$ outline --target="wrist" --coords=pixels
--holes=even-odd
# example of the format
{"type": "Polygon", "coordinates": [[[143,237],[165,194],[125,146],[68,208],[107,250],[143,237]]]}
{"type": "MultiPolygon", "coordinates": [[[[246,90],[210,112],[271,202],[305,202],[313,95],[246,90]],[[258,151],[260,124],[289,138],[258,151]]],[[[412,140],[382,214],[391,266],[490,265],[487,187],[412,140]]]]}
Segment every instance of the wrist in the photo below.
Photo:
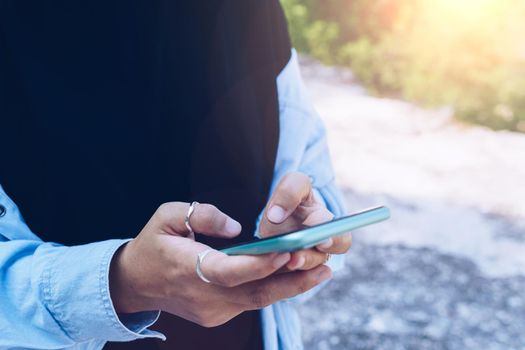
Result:
{"type": "Polygon", "coordinates": [[[110,296],[114,307],[117,313],[132,313],[152,310],[156,308],[148,308],[146,300],[140,293],[140,288],[135,282],[136,278],[134,278],[130,254],[133,249],[133,241],[130,241],[119,248],[115,253],[110,264],[109,281],[110,296]]]}

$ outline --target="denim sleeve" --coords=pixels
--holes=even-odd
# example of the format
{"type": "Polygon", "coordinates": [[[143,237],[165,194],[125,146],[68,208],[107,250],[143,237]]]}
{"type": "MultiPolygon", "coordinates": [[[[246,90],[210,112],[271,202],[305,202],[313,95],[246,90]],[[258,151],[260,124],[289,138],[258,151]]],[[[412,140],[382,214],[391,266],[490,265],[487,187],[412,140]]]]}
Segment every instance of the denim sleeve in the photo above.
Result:
{"type": "MultiPolygon", "coordinates": [[[[298,171],[311,176],[315,194],[337,218],[346,214],[346,208],[342,195],[336,184],[330,154],[327,143],[325,127],[309,98],[302,80],[296,53],[294,49],[290,61],[277,78],[280,115],[280,138],[272,187],[272,191],[285,174],[292,171],[298,171]]],[[[334,271],[342,269],[344,265],[344,255],[334,255],[327,264],[334,271]]],[[[318,291],[319,287],[292,299],[293,301],[301,302],[306,300],[318,291]]]]}
{"type": "Polygon", "coordinates": [[[69,247],[43,242],[36,237],[23,222],[16,206],[2,191],[0,186],[0,203],[5,209],[0,221],[0,349],[21,348],[29,349],[90,348],[89,344],[102,344],[106,341],[127,341],[147,337],[164,337],[158,333],[146,329],[158,319],[158,311],[118,316],[111,302],[108,279],[110,262],[114,254],[126,240],[111,240],[69,247]]]}

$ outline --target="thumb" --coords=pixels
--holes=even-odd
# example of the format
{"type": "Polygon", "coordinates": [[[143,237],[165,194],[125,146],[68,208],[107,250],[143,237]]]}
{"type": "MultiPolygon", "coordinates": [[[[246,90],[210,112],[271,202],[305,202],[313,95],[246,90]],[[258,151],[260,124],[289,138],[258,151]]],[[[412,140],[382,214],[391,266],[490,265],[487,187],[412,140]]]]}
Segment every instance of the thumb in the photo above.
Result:
{"type": "MultiPolygon", "coordinates": [[[[240,234],[242,228],[240,223],[230,217],[211,204],[200,203],[195,206],[194,210],[189,219],[189,223],[194,232],[206,235],[211,237],[226,238],[232,238],[240,234]]],[[[171,229],[171,233],[185,235],[189,232],[184,221],[189,209],[190,204],[181,202],[172,202],[161,205],[157,212],[161,217],[162,221],[171,229]]]]}

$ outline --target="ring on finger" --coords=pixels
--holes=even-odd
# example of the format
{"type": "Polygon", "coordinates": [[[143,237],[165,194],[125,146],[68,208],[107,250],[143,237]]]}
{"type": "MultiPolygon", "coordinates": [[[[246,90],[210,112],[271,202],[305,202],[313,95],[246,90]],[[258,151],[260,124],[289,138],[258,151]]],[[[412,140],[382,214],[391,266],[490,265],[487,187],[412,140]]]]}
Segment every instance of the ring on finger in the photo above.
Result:
{"type": "Polygon", "coordinates": [[[211,283],[211,281],[204,276],[204,275],[201,268],[203,262],[206,255],[213,251],[214,249],[209,248],[209,249],[203,251],[199,253],[197,257],[196,268],[196,273],[201,280],[206,283],[211,283]]]}
{"type": "Polygon", "coordinates": [[[184,219],[184,223],[188,231],[186,234],[187,236],[193,234],[194,232],[190,224],[190,220],[191,216],[193,213],[197,204],[199,204],[199,203],[195,201],[191,203],[189,207],[186,215],[184,219]]]}

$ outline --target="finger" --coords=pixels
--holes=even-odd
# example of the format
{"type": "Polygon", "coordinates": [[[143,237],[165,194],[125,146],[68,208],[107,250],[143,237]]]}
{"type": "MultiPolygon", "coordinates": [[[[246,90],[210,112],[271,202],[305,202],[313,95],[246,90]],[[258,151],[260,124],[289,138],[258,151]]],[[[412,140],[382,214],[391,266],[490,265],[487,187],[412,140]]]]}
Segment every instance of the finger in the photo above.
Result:
{"type": "Polygon", "coordinates": [[[323,253],[338,254],[343,254],[347,252],[350,248],[352,244],[352,237],[351,233],[346,233],[332,238],[332,243],[325,245],[321,244],[316,246],[316,249],[323,253]]]}
{"type": "Polygon", "coordinates": [[[232,287],[249,282],[262,279],[272,274],[284,266],[290,259],[290,253],[257,255],[229,256],[221,252],[215,251],[207,255],[201,266],[201,270],[206,277],[213,283],[219,285],[227,287],[232,287]]]}
{"type": "Polygon", "coordinates": [[[266,214],[269,221],[275,224],[281,223],[288,218],[303,201],[313,200],[313,195],[311,189],[311,183],[309,177],[302,173],[294,172],[286,175],[278,185],[270,200],[266,214]]]}
{"type": "Polygon", "coordinates": [[[284,232],[291,232],[303,227],[314,226],[329,221],[333,219],[333,214],[325,207],[321,204],[315,203],[312,205],[307,207],[302,205],[299,206],[293,214],[293,221],[291,217],[280,224],[272,224],[264,217],[260,226],[260,233],[261,237],[267,237],[283,233],[284,232]]]}
{"type": "Polygon", "coordinates": [[[303,222],[303,225],[308,226],[313,226],[321,224],[332,220],[334,216],[326,207],[320,205],[314,211],[310,212],[303,222]]]}
{"type": "Polygon", "coordinates": [[[237,236],[241,231],[242,228],[239,222],[238,222],[222,212],[217,208],[210,204],[197,204],[193,214],[190,219],[190,225],[195,232],[201,233],[209,236],[224,237],[229,238],[237,236]]]}
{"type": "Polygon", "coordinates": [[[334,243],[334,239],[332,238],[328,238],[328,239],[321,243],[316,246],[317,249],[322,252],[328,252],[328,250],[332,247],[334,243]]]}
{"type": "MultiPolygon", "coordinates": [[[[207,235],[212,237],[231,238],[237,236],[241,231],[241,226],[238,222],[222,212],[214,206],[210,204],[198,203],[195,207],[189,221],[191,227],[195,232],[207,235]]],[[[185,234],[189,231],[185,225],[184,221],[189,209],[190,204],[181,202],[172,202],[162,204],[157,211],[157,214],[161,216],[166,223],[177,233],[181,234],[185,234]]]]}
{"type": "Polygon", "coordinates": [[[315,249],[307,249],[292,253],[292,256],[290,260],[285,266],[290,270],[309,270],[314,268],[325,263],[328,254],[319,251],[315,249]]]}
{"type": "Polygon", "coordinates": [[[237,297],[237,302],[241,304],[245,305],[246,310],[260,309],[272,304],[280,300],[293,297],[306,292],[321,283],[331,278],[332,274],[330,268],[324,265],[308,271],[300,271],[283,274],[277,274],[263,280],[244,285],[237,297]]]}

